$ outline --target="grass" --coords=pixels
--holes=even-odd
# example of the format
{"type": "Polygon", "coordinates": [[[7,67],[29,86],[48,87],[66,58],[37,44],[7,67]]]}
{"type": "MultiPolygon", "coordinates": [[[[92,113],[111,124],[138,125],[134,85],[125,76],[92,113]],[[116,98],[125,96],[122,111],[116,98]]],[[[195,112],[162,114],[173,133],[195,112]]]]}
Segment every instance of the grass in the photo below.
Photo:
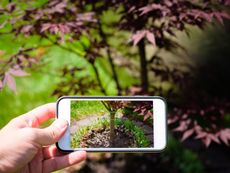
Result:
{"type": "Polygon", "coordinates": [[[83,136],[87,135],[87,133],[91,130],[95,129],[95,130],[100,128],[104,126],[108,126],[109,124],[109,120],[107,119],[100,119],[98,120],[92,124],[88,126],[85,126],[79,129],[72,138],[71,141],[71,147],[74,148],[80,148],[80,143],[83,136]]]}
{"type": "Polygon", "coordinates": [[[148,147],[150,144],[150,142],[145,135],[142,129],[133,123],[132,121],[126,120],[125,121],[120,119],[116,119],[116,124],[119,125],[123,125],[123,123],[125,127],[132,132],[135,138],[138,145],[138,147],[148,147]]]}
{"type": "Polygon", "coordinates": [[[86,117],[90,115],[103,115],[108,112],[104,106],[100,101],[72,101],[71,104],[71,119],[78,120],[79,120],[86,117]]]}
{"type": "MultiPolygon", "coordinates": [[[[148,147],[150,144],[150,142],[145,135],[142,129],[134,124],[134,123],[128,120],[124,120],[116,118],[115,123],[116,126],[123,125],[129,130],[132,132],[137,143],[138,147],[148,147]]],[[[87,126],[85,126],[79,129],[72,138],[71,141],[71,147],[74,148],[79,148],[82,137],[86,135],[92,130],[96,130],[104,126],[109,126],[109,122],[110,123],[108,119],[103,118],[98,120],[92,124],[87,126]]]]}

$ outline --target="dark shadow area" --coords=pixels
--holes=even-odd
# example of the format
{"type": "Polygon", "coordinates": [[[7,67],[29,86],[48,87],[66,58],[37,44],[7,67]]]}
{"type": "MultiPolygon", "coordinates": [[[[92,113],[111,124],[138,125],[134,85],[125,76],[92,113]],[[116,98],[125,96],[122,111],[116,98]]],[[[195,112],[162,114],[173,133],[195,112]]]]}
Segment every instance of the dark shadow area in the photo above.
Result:
{"type": "Polygon", "coordinates": [[[195,78],[194,85],[199,89],[205,91],[208,95],[229,100],[230,96],[230,39],[230,23],[226,21],[224,28],[220,27],[216,29],[212,30],[205,34],[205,38],[199,44],[199,52],[197,52],[195,59],[197,66],[194,72],[195,78]]]}

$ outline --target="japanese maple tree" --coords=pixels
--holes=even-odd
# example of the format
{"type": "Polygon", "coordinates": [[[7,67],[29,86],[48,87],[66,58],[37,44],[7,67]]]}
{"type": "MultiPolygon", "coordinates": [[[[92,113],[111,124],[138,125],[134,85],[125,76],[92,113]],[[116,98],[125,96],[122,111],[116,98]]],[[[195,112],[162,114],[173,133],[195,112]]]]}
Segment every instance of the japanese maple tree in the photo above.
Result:
{"type": "MultiPolygon", "coordinates": [[[[193,78],[187,73],[183,72],[179,69],[168,67],[160,53],[163,51],[174,52],[179,49],[184,50],[186,49],[176,41],[177,32],[183,32],[189,35],[189,26],[195,26],[204,31],[206,25],[215,21],[224,24],[225,20],[230,19],[228,12],[229,0],[196,0],[192,1],[188,0],[144,0],[140,1],[124,0],[113,0],[109,1],[99,0],[50,0],[40,6],[34,7],[28,3],[26,8],[22,8],[19,2],[14,2],[0,6],[0,15],[5,16],[4,21],[0,24],[0,28],[8,28],[6,32],[0,30],[1,34],[13,34],[16,38],[23,35],[27,37],[38,36],[41,40],[49,41],[49,45],[45,46],[56,45],[63,49],[84,57],[92,67],[95,74],[95,78],[87,76],[81,77],[76,77],[76,73],[85,69],[72,66],[62,68],[63,81],[59,82],[57,89],[52,93],[58,96],[72,94],[87,94],[90,89],[97,90],[104,95],[108,94],[106,89],[102,81],[96,62],[98,58],[102,58],[110,64],[111,74],[111,78],[115,84],[118,95],[133,94],[161,95],[166,97],[170,100],[175,98],[176,91],[171,87],[167,92],[161,86],[152,84],[151,76],[156,76],[161,82],[168,81],[177,86],[178,91],[184,91],[185,87],[190,88],[189,79],[193,78]],[[136,73],[130,60],[134,56],[138,56],[138,62],[139,82],[136,86],[132,85],[126,88],[121,85],[121,81],[118,74],[117,67],[131,69],[130,77],[136,73]],[[128,37],[122,37],[123,41],[120,45],[114,46],[109,39],[115,37],[114,33],[109,32],[109,28],[120,32],[128,33],[128,37]],[[107,11],[111,11],[118,16],[118,19],[112,22],[103,22],[103,18],[107,11]],[[150,45],[156,49],[148,60],[146,50],[147,45],[150,45]],[[136,47],[135,55],[131,54],[132,47],[136,47]],[[71,79],[65,79],[66,74],[71,74],[71,79]],[[88,43],[85,42],[82,36],[88,38],[88,43]],[[125,47],[128,51],[124,52],[121,48],[125,47]],[[118,60],[123,63],[115,63],[118,60]],[[128,63],[124,62],[126,59],[128,63]]],[[[220,127],[216,127],[213,117],[221,121],[224,115],[229,110],[228,101],[223,100],[218,101],[211,101],[206,104],[198,103],[196,99],[192,99],[188,96],[184,99],[190,101],[186,106],[175,105],[170,117],[170,123],[174,124],[173,129],[182,133],[183,140],[195,134],[208,146],[213,141],[219,143],[221,139],[227,145],[230,138],[229,133],[229,128],[220,127]],[[205,121],[211,122],[210,126],[196,120],[201,118],[205,121]]],[[[23,44],[16,54],[6,56],[0,63],[0,89],[7,85],[14,91],[16,88],[14,76],[24,76],[28,74],[24,71],[28,68],[39,63],[36,59],[32,58],[32,53],[38,47],[27,47],[23,44]]],[[[117,109],[105,102],[105,104],[112,113],[117,109]]],[[[201,94],[199,98],[206,98],[201,94]]]]}

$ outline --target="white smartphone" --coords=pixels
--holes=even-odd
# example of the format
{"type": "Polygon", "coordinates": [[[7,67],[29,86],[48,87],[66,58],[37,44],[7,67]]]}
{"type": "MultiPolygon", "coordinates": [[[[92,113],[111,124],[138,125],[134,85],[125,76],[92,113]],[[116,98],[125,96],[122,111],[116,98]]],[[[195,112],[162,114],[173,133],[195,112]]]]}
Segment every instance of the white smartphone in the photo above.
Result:
{"type": "Polygon", "coordinates": [[[97,97],[93,97],[89,96],[85,97],[71,96],[63,96],[57,102],[57,118],[68,120],[69,125],[67,130],[63,137],[57,142],[57,148],[64,152],[69,152],[81,150],[96,152],[157,152],[161,151],[166,147],[167,139],[166,107],[166,103],[163,98],[156,96],[131,96],[97,97]]]}

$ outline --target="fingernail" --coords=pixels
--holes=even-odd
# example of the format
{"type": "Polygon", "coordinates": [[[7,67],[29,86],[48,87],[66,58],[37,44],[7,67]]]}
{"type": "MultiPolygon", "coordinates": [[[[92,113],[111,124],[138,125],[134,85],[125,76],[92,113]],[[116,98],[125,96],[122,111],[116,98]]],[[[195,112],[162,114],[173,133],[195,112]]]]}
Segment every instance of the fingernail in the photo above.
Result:
{"type": "Polygon", "coordinates": [[[61,129],[66,129],[68,124],[69,123],[65,120],[63,119],[57,119],[56,121],[55,119],[54,125],[60,129],[63,130],[61,129]]]}

